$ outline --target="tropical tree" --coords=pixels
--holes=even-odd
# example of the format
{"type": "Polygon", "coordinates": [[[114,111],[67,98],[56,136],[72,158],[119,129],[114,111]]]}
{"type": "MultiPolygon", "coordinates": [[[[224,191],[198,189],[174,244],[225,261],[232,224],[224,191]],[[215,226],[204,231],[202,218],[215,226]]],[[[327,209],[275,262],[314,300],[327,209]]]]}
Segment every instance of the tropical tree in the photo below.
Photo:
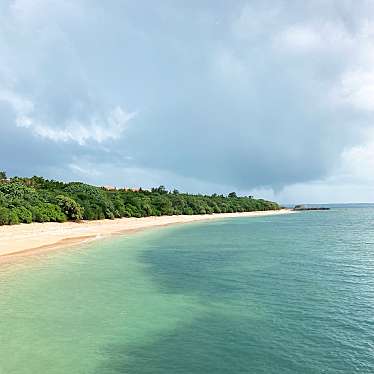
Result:
{"type": "MultiPolygon", "coordinates": [[[[251,196],[238,197],[234,191],[227,196],[214,194],[210,195],[198,195],[183,193],[176,190],[169,192],[162,186],[154,188],[150,191],[146,190],[125,190],[107,191],[102,188],[78,182],[64,183],[35,176],[31,178],[14,177],[8,182],[0,183],[0,225],[36,222],[62,222],[66,220],[79,220],[84,219],[91,220],[108,218],[135,217],[188,214],[205,214],[231,212],[239,212],[280,209],[279,205],[273,202],[260,199],[255,199],[251,196]]],[[[6,173],[1,171],[0,178],[6,178],[6,173]]]]}

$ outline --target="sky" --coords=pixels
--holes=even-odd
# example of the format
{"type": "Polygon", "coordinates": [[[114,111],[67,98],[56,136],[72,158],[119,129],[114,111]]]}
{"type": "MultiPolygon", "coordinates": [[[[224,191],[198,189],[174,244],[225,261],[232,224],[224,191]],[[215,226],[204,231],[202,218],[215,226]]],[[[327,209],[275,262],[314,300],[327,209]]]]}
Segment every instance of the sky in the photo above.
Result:
{"type": "Polygon", "coordinates": [[[12,175],[30,176],[35,175],[66,181],[83,181],[97,185],[136,186],[146,187],[164,185],[168,188],[197,193],[226,193],[232,191],[288,203],[374,202],[374,2],[363,0],[270,0],[236,1],[210,0],[131,0],[0,0],[0,168],[12,175]]]}

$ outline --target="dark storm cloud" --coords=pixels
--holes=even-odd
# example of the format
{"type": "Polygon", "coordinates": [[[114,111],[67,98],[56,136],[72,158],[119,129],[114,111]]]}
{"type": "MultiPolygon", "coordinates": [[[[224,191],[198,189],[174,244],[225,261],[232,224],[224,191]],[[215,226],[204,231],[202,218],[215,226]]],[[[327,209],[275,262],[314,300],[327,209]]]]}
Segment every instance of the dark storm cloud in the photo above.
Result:
{"type": "Polygon", "coordinates": [[[374,97],[371,87],[373,46],[373,8],[369,2],[316,1],[305,3],[293,1],[181,2],[161,1],[150,6],[149,2],[131,2],[45,1],[18,0],[3,2],[0,11],[0,55],[0,105],[1,167],[24,174],[55,170],[67,178],[86,168],[94,182],[95,170],[106,175],[106,179],[120,181],[119,175],[126,169],[145,170],[139,183],[147,183],[146,170],[162,171],[170,178],[165,184],[188,184],[186,180],[195,180],[247,190],[263,186],[278,189],[286,185],[319,179],[329,175],[339,161],[344,150],[362,141],[362,130],[370,126],[374,106],[368,96],[374,97]],[[11,156],[11,152],[23,148],[25,153],[11,156]]]}

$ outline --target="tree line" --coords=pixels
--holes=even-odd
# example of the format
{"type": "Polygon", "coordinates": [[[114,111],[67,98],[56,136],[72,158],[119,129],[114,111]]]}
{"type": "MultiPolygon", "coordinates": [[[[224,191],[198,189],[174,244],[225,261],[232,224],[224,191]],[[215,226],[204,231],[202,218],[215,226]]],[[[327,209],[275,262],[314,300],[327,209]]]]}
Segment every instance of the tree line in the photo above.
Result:
{"type": "Polygon", "coordinates": [[[168,191],[162,186],[148,190],[141,190],[135,191],[127,189],[109,190],[79,182],[66,183],[35,176],[31,178],[24,178],[16,177],[7,179],[5,172],[0,172],[0,225],[7,225],[36,222],[58,222],[88,220],[111,219],[125,217],[139,217],[169,215],[184,215],[224,213],[273,210],[280,209],[279,205],[273,202],[260,199],[255,199],[251,196],[237,196],[234,191],[227,196],[214,194],[210,195],[202,195],[182,193],[176,190],[168,191]]]}

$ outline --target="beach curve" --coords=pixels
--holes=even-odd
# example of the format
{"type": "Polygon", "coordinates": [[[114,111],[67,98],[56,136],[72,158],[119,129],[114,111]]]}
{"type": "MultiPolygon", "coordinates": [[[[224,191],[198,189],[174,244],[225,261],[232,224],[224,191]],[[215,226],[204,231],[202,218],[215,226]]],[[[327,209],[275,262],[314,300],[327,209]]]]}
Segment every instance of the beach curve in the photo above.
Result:
{"type": "Polygon", "coordinates": [[[292,209],[282,209],[273,211],[259,211],[235,213],[226,213],[203,215],[184,215],[162,216],[154,216],[138,218],[122,218],[111,220],[106,220],[59,223],[53,222],[24,224],[9,226],[0,226],[0,264],[6,262],[22,257],[42,252],[84,243],[119,234],[130,233],[149,228],[166,226],[174,224],[190,223],[195,222],[226,218],[267,216],[292,213],[292,209]]]}

